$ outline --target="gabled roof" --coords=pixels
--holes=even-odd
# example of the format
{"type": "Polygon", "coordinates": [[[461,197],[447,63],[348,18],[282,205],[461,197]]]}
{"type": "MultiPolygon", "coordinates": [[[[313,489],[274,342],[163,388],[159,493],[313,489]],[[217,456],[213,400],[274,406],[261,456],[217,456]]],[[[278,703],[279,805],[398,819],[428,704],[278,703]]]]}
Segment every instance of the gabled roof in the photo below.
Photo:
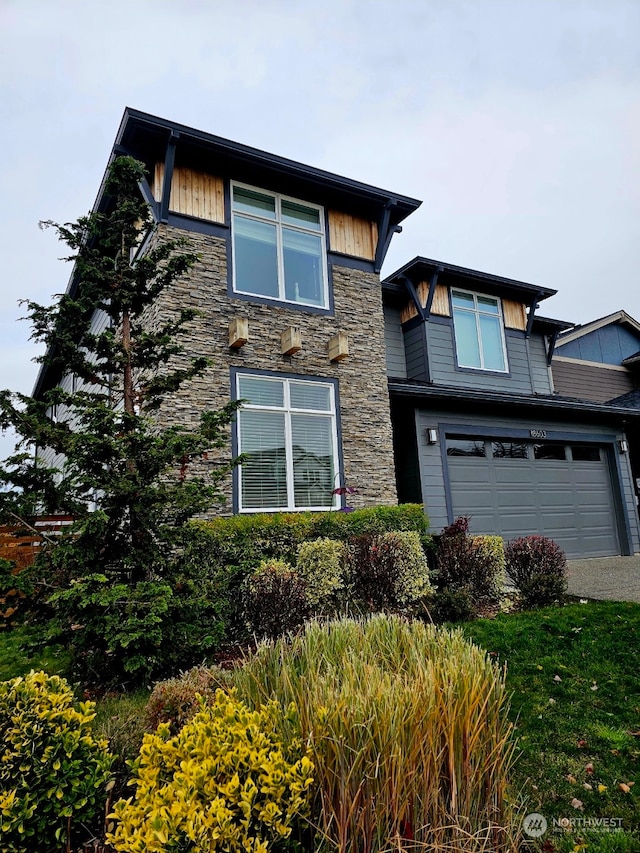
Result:
{"type": "Polygon", "coordinates": [[[609,325],[619,324],[625,326],[630,330],[640,335],[640,323],[623,310],[620,310],[604,317],[595,320],[583,325],[578,325],[569,331],[562,333],[559,337],[556,345],[558,348],[565,344],[578,339],[609,325]]]}
{"type": "Polygon", "coordinates": [[[464,288],[482,288],[482,292],[528,302],[539,301],[556,294],[556,290],[471,269],[458,266],[444,262],[418,256],[394,272],[384,280],[383,285],[391,286],[402,283],[405,277],[416,283],[423,280],[429,280],[435,272],[439,272],[439,281],[457,285],[464,288]]]}

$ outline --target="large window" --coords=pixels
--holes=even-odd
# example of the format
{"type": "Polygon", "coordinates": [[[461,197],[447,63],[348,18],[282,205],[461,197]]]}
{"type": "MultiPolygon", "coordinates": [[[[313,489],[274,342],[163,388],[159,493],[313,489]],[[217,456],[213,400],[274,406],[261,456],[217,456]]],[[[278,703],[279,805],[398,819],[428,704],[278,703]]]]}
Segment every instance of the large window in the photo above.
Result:
{"type": "Polygon", "coordinates": [[[328,298],[323,210],[319,207],[276,194],[232,183],[233,279],[235,292],[314,307],[328,308],[328,298]]]}
{"type": "Polygon", "coordinates": [[[237,396],[245,401],[237,416],[238,451],[247,457],[239,469],[239,511],[317,509],[330,509],[338,506],[338,498],[333,493],[336,484],[337,464],[337,447],[334,384],[317,381],[279,378],[248,374],[237,374],[237,396]]]}
{"type": "Polygon", "coordinates": [[[507,367],[502,318],[499,299],[454,289],[451,293],[458,365],[462,367],[506,372],[507,367]]]}

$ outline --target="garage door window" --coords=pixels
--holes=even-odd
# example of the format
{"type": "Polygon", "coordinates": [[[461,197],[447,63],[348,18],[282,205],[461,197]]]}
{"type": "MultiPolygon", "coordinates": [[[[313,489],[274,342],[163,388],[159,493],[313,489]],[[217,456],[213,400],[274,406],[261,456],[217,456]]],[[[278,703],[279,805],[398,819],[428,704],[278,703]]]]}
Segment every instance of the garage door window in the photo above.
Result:
{"type": "Polygon", "coordinates": [[[522,442],[496,440],[492,442],[492,452],[493,458],[501,458],[524,459],[528,458],[528,448],[526,443],[522,442]]]}
{"type": "Polygon", "coordinates": [[[597,446],[587,445],[573,445],[571,448],[572,459],[575,461],[600,462],[600,451],[597,446]]]}
{"type": "Polygon", "coordinates": [[[534,444],[534,458],[538,460],[566,460],[566,451],[564,445],[544,444],[534,444]]]}
{"type": "Polygon", "coordinates": [[[484,438],[463,437],[448,436],[446,441],[447,455],[450,456],[476,457],[486,457],[485,444],[484,438]]]}

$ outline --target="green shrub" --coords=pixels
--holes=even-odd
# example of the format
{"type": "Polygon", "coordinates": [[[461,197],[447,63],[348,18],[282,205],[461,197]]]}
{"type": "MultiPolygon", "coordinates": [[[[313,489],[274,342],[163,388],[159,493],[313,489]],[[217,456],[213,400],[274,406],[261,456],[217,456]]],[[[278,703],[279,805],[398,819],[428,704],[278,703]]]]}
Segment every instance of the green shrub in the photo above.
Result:
{"type": "Polygon", "coordinates": [[[347,575],[350,595],[354,602],[372,611],[401,607],[422,597],[430,590],[428,564],[417,532],[413,531],[386,532],[381,535],[360,535],[348,540],[346,553],[347,565],[347,575]]]}
{"type": "Polygon", "coordinates": [[[437,591],[428,605],[428,611],[430,616],[437,625],[447,622],[465,622],[473,620],[477,614],[476,608],[467,590],[462,588],[444,588],[437,591]]]}
{"type": "Polygon", "coordinates": [[[197,713],[201,706],[201,699],[208,701],[214,698],[216,690],[228,675],[217,667],[207,667],[202,665],[193,668],[177,677],[161,681],[155,684],[144,710],[143,718],[145,729],[155,731],[160,723],[169,723],[171,733],[174,734],[186,724],[197,713]]]}
{"type": "Polygon", "coordinates": [[[477,608],[499,602],[502,592],[505,561],[502,540],[494,536],[471,536],[468,531],[469,519],[465,517],[459,517],[437,537],[434,559],[437,586],[439,591],[464,591],[477,613],[477,608]]]}
{"type": "Polygon", "coordinates": [[[57,621],[65,630],[67,643],[73,655],[73,673],[86,683],[144,683],[202,660],[203,655],[216,649],[220,644],[225,633],[224,586],[212,574],[199,576],[194,566],[190,572],[176,565],[174,573],[165,580],[150,580],[131,585],[103,574],[92,574],[72,581],[50,599],[57,621]]]}
{"type": "Polygon", "coordinates": [[[33,671],[29,675],[0,683],[0,741],[3,751],[0,767],[0,841],[3,853],[26,853],[33,850],[48,851],[60,850],[65,842],[71,845],[71,832],[81,822],[90,823],[99,816],[105,800],[105,785],[109,776],[112,759],[106,741],[93,739],[90,726],[95,715],[93,702],[75,703],[72,692],[65,679],[33,671]]]}
{"type": "Polygon", "coordinates": [[[525,607],[536,607],[550,605],[562,598],[566,592],[567,584],[566,558],[562,549],[551,539],[536,534],[511,540],[505,548],[506,570],[517,589],[525,607]]]}
{"type": "Polygon", "coordinates": [[[394,616],[376,616],[364,621],[346,620],[330,623],[308,622],[303,633],[289,640],[263,644],[233,675],[240,696],[254,708],[273,697],[284,705],[294,701],[300,713],[300,736],[311,745],[317,785],[311,820],[319,829],[315,847],[369,853],[406,847],[428,850],[507,850],[511,815],[506,777],[513,753],[504,676],[483,651],[463,639],[462,634],[394,616]]]}
{"type": "Polygon", "coordinates": [[[314,608],[326,609],[335,593],[343,587],[344,546],[341,541],[325,538],[302,542],[298,547],[296,568],[298,573],[306,583],[308,603],[314,608]]]}
{"type": "Polygon", "coordinates": [[[235,853],[265,853],[274,842],[288,838],[297,819],[306,809],[313,778],[313,765],[298,741],[285,747],[276,733],[278,726],[296,726],[296,710],[291,706],[285,716],[276,702],[271,702],[253,712],[234,696],[219,690],[212,705],[203,708],[175,737],[170,737],[168,725],[161,725],[156,734],[146,734],[138,760],[133,764],[135,797],[116,802],[112,816],[118,822],[106,838],[116,851],[135,853],[166,853],[171,850],[187,850],[191,853],[207,853],[219,849],[235,853]]]}
{"type": "Polygon", "coordinates": [[[289,564],[281,560],[271,559],[260,563],[259,567],[250,577],[246,585],[244,605],[249,627],[256,636],[273,638],[299,627],[308,615],[310,610],[306,583],[289,564]]]}

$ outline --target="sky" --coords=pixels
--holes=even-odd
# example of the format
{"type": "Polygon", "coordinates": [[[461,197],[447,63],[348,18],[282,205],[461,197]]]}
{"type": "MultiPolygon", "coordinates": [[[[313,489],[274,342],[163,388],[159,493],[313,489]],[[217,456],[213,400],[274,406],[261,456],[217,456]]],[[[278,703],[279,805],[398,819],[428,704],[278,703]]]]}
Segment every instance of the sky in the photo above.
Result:
{"type": "MultiPolygon", "coordinates": [[[[623,309],[640,321],[640,2],[633,0],[289,0],[0,0],[0,387],[30,393],[39,367],[31,361],[38,353],[18,299],[47,303],[65,289],[71,272],[53,232],[38,229],[39,220],[72,221],[92,207],[125,105],[423,201],[390,245],[383,276],[419,255],[559,290],[540,307],[540,314],[580,324],[623,309]]],[[[0,460],[13,449],[7,436],[0,438],[0,460]]]]}

